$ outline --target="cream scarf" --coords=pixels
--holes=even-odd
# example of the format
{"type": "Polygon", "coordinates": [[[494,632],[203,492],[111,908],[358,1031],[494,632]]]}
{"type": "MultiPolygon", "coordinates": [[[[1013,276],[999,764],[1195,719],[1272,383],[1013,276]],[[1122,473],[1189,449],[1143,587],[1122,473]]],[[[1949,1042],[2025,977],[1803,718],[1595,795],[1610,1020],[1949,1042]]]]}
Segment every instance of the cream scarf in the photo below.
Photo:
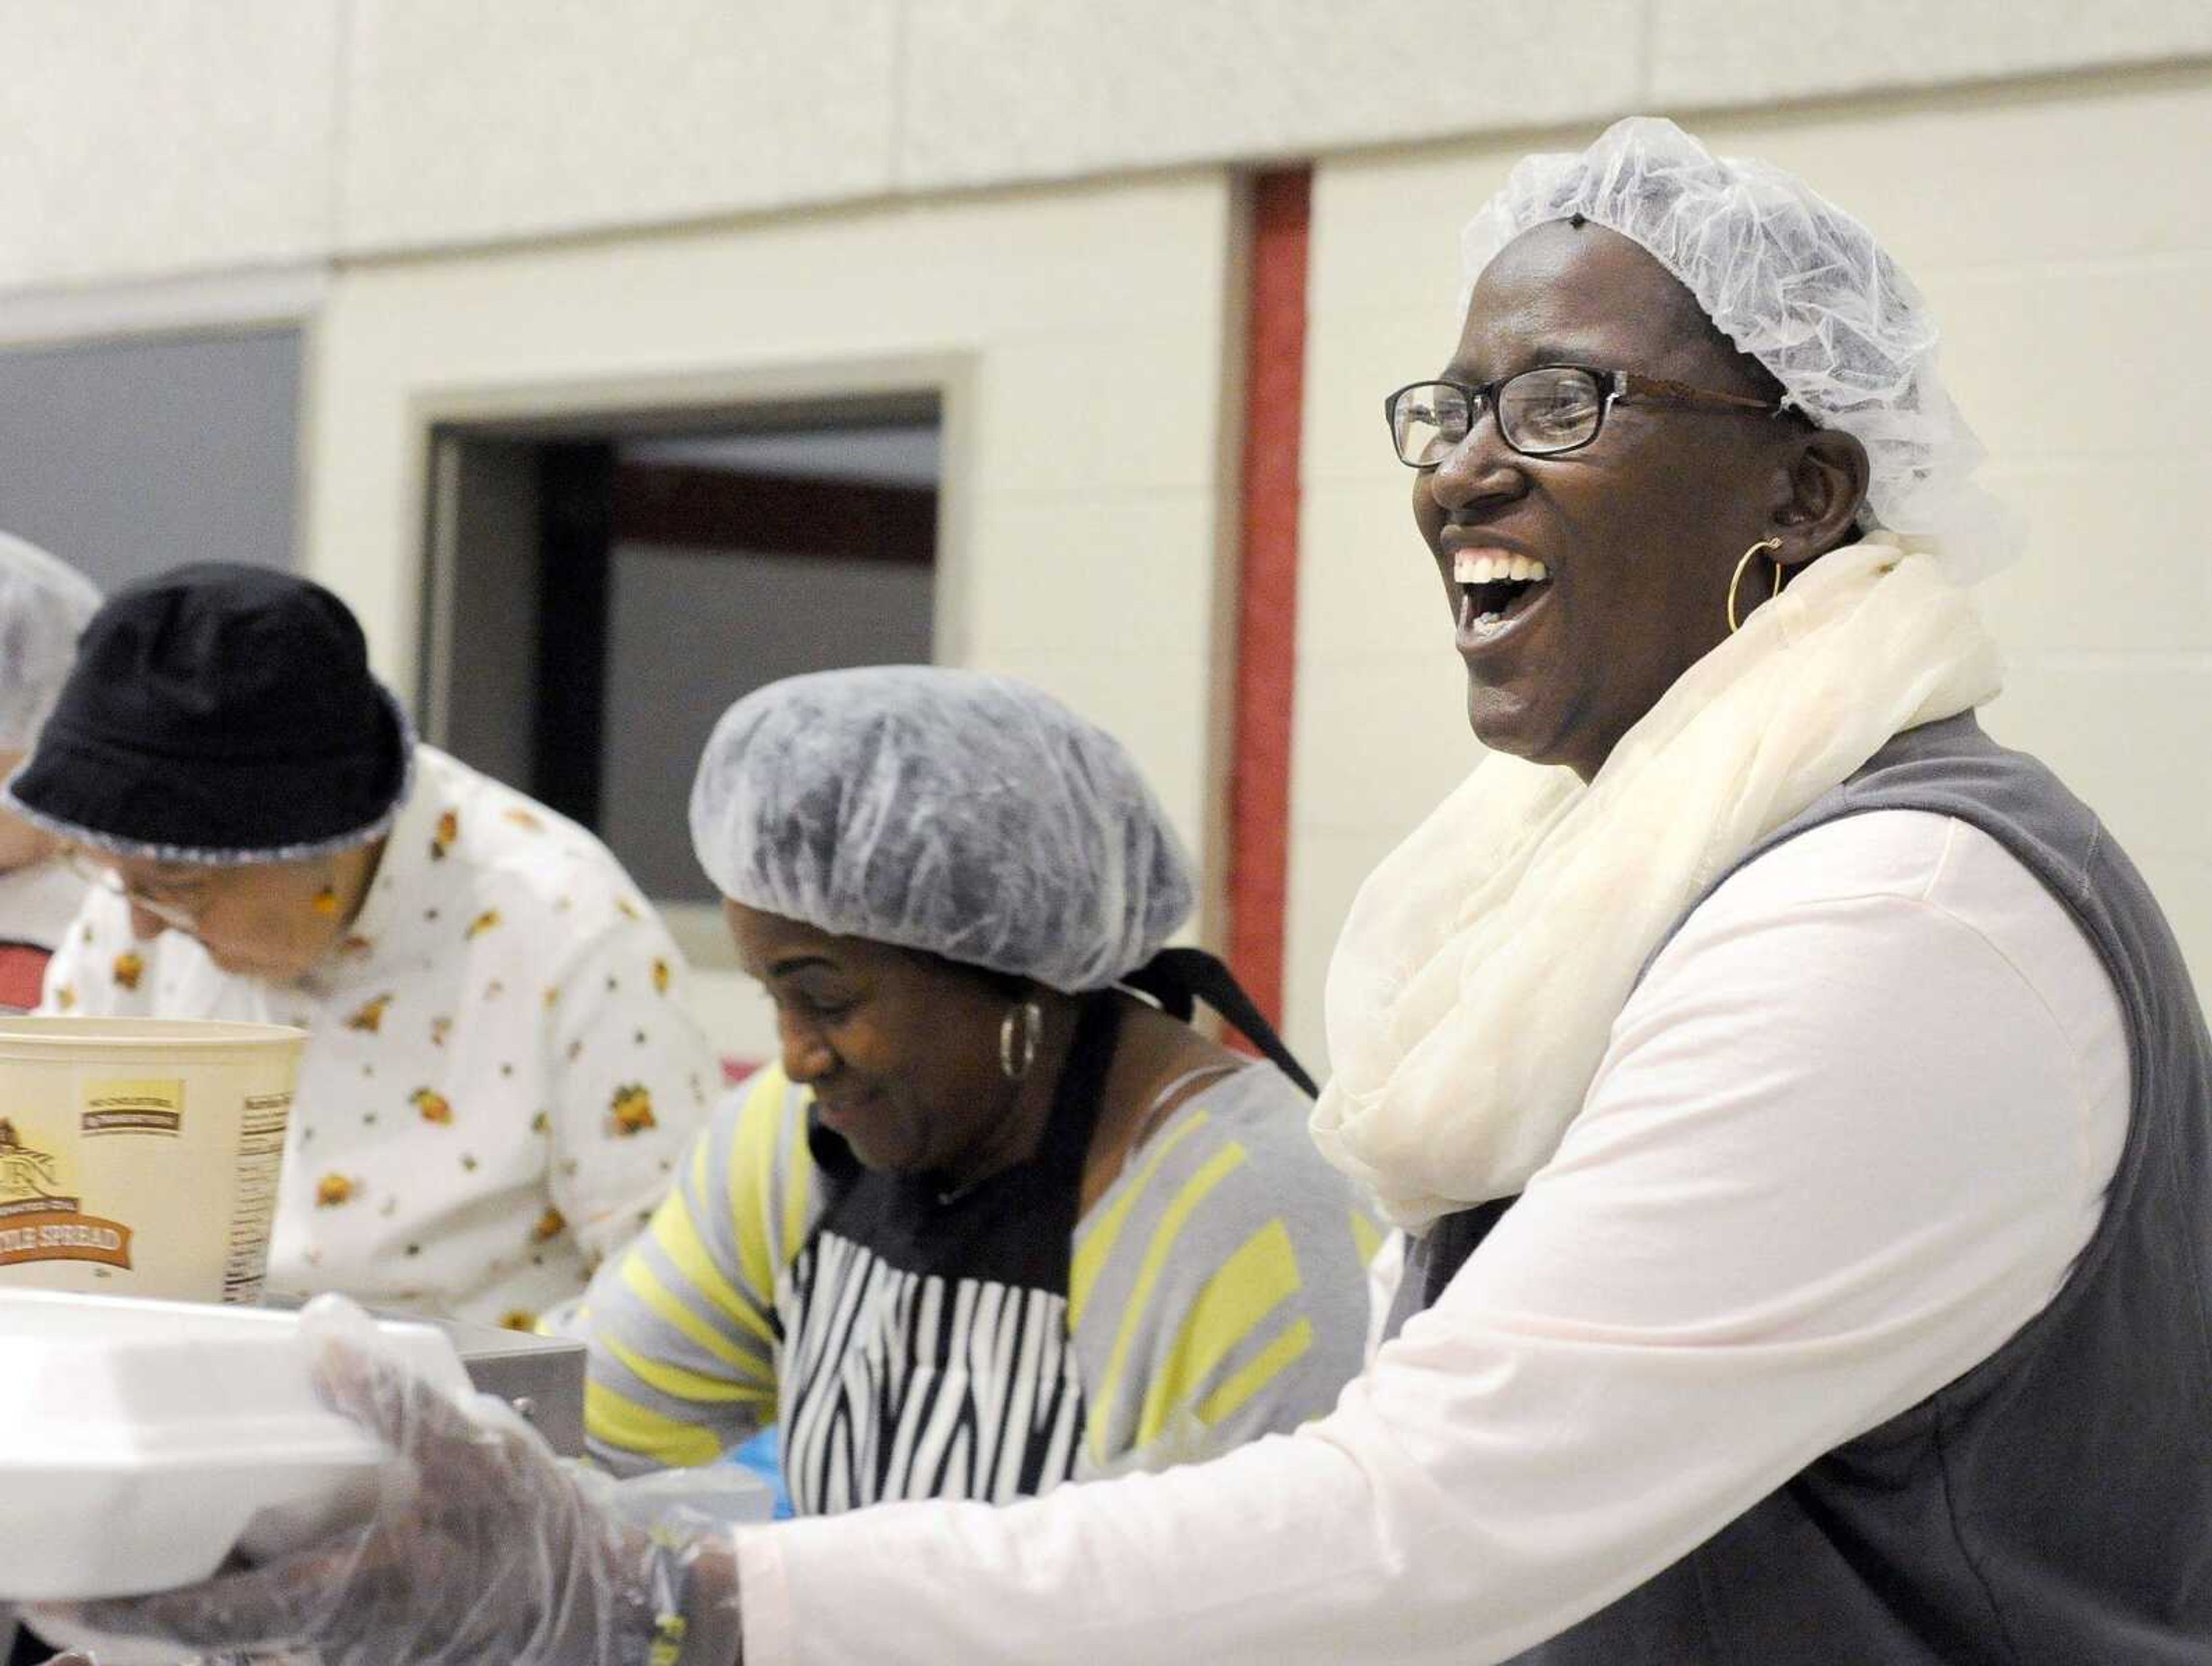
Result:
{"type": "Polygon", "coordinates": [[[1518,1191],[1556,1150],[1579,1108],[1640,969],[1669,927],[1747,850],[1863,766],[1894,734],[1984,703],[2000,687],[2000,658],[1968,596],[1924,553],[1910,554],[1884,536],[1823,556],[1682,676],[1627,735],[1587,787],[1568,770],[1493,754],[1369,876],[1354,900],[1327,978],[1327,1035],[1334,1072],[1311,1118],[1316,1142],[1329,1161],[1372,1189],[1392,1219],[1417,1232],[1442,1215],[1518,1191]]]}

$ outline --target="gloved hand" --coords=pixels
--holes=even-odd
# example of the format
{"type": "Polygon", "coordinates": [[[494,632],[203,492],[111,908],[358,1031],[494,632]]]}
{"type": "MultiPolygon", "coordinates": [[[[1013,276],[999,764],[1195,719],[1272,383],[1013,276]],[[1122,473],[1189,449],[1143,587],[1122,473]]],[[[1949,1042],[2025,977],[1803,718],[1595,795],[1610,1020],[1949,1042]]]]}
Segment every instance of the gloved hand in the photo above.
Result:
{"type": "Polygon", "coordinates": [[[462,1405],[391,1357],[366,1315],[340,1298],[319,1298],[302,1315],[316,1349],[317,1390],[329,1405],[374,1432],[400,1459],[368,1522],[257,1566],[175,1591],[46,1610],[64,1637],[82,1629],[176,1645],[179,1654],[263,1655],[313,1650],[330,1666],[732,1666],[739,1655],[734,1541],[729,1531],[702,1518],[643,1524],[620,1513],[611,1481],[565,1466],[511,1408],[487,1396],[462,1405]]]}

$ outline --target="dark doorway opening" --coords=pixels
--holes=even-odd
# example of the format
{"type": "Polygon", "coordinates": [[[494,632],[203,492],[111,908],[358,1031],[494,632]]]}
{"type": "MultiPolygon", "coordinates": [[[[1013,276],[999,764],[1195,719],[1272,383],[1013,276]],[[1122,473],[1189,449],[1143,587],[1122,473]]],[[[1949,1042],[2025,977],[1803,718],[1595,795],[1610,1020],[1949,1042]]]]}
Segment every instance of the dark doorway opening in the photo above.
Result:
{"type": "Polygon", "coordinates": [[[535,433],[514,424],[441,430],[435,437],[430,600],[422,704],[426,737],[596,831],[656,902],[710,905],[715,897],[690,853],[685,811],[695,760],[714,721],[732,700],[769,681],[808,670],[932,658],[940,457],[936,403],[912,401],[678,421],[662,415],[535,433]]]}

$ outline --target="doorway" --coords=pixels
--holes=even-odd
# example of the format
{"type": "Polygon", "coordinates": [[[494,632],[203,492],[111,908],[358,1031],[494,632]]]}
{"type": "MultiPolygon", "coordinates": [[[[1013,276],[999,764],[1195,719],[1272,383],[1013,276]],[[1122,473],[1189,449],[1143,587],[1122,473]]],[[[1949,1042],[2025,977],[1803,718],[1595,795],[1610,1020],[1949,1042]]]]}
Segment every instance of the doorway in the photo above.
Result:
{"type": "Polygon", "coordinates": [[[696,761],[715,721],[732,701],[769,682],[809,670],[933,659],[942,453],[939,402],[918,396],[704,413],[646,412],[579,421],[444,425],[433,431],[428,583],[418,706],[425,739],[594,831],[663,913],[702,978],[716,1039],[744,1063],[766,1043],[755,1004],[713,974],[732,967],[714,889],[690,853],[686,810],[696,761]]]}

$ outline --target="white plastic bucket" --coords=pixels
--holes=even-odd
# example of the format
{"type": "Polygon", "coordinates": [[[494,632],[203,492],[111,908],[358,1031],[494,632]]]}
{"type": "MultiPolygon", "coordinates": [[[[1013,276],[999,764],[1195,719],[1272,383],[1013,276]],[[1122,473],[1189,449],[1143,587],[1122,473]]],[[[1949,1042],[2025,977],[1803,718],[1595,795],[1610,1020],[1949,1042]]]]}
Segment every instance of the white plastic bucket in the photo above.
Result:
{"type": "Polygon", "coordinates": [[[176,1020],[55,1017],[0,1019],[0,1286],[210,1302],[252,1303],[261,1295],[285,1136],[306,1032],[276,1026],[176,1020]]]}

